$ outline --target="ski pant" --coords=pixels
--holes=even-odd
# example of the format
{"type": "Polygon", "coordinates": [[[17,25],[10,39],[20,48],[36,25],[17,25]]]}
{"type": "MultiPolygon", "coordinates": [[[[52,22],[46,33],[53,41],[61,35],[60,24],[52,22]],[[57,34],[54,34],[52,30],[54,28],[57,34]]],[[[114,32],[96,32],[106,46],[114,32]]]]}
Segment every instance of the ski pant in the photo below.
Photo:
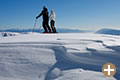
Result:
{"type": "Polygon", "coordinates": [[[43,21],[43,27],[45,31],[46,32],[51,32],[51,30],[48,23],[50,21],[43,21]],[[48,31],[48,30],[49,30],[50,31],[48,31]]]}
{"type": "Polygon", "coordinates": [[[51,23],[52,32],[55,33],[56,33],[55,22],[54,20],[51,20],[50,25],[51,23]]]}

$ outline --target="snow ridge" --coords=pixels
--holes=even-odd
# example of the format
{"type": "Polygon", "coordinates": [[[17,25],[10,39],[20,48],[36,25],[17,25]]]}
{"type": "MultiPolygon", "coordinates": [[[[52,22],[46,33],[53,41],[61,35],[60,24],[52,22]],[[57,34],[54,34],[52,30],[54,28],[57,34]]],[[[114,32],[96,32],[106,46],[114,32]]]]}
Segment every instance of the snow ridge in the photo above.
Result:
{"type": "MultiPolygon", "coordinates": [[[[84,53],[79,54],[79,58],[78,55],[77,56],[75,52],[67,52],[67,50],[71,49],[69,48],[65,48],[65,47],[61,45],[62,46],[56,46],[51,49],[54,50],[56,58],[57,61],[47,73],[45,79],[46,80],[59,80],[59,79],[55,79],[63,75],[63,73],[62,72],[66,70],[78,69],[81,68],[87,70],[91,70],[101,72],[102,67],[104,63],[111,62],[117,65],[117,69],[118,71],[115,76],[118,80],[120,77],[119,78],[120,71],[118,67],[119,66],[120,66],[117,60],[113,61],[115,60],[110,60],[112,59],[116,59],[114,58],[119,59],[120,57],[120,56],[116,56],[116,54],[120,55],[117,53],[114,52],[120,52],[118,51],[120,51],[120,47],[118,46],[108,46],[103,43],[103,41],[97,40],[89,40],[87,41],[97,42],[95,43],[100,43],[107,48],[111,49],[116,50],[116,51],[110,52],[104,52],[103,50],[103,52],[92,49],[87,47],[86,50],[90,51],[91,52],[90,55],[82,54],[84,53]],[[105,53],[109,53],[110,54],[105,54],[105,53]],[[113,52],[115,53],[113,55],[113,52]],[[108,57],[110,58],[107,58],[108,57]]],[[[110,80],[110,78],[105,78],[106,80],[108,79],[110,80]]],[[[63,80],[61,78],[60,80],[63,80]]],[[[59,40],[61,40],[60,38],[59,40]]],[[[75,48],[74,50],[76,50],[75,48]]],[[[87,54],[89,54],[88,52],[87,54]]]]}
{"type": "Polygon", "coordinates": [[[120,44],[119,42],[120,38],[119,36],[115,36],[96,34],[44,34],[40,34],[34,33],[36,34],[29,34],[12,37],[4,38],[0,38],[0,80],[79,80],[77,79],[83,80],[87,79],[92,80],[113,80],[120,79],[120,68],[119,70],[120,64],[119,65],[120,55],[120,44]],[[117,68],[117,72],[115,76],[109,78],[104,76],[101,71],[103,64],[107,63],[110,62],[114,64],[117,68]]]}

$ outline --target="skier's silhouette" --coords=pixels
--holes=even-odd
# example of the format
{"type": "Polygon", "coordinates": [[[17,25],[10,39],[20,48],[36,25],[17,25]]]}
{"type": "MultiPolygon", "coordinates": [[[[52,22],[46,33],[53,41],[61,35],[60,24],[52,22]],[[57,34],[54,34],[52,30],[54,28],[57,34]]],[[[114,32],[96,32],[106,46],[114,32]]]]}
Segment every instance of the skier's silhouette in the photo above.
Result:
{"type": "Polygon", "coordinates": [[[53,33],[56,33],[55,22],[55,13],[53,9],[51,11],[50,18],[50,22],[53,33]]]}
{"type": "Polygon", "coordinates": [[[46,33],[51,32],[51,30],[48,23],[49,23],[49,18],[48,14],[49,16],[48,9],[44,6],[43,5],[43,9],[42,12],[35,18],[37,19],[41,16],[43,16],[43,24],[42,24],[45,31],[42,33],[46,33]]]}

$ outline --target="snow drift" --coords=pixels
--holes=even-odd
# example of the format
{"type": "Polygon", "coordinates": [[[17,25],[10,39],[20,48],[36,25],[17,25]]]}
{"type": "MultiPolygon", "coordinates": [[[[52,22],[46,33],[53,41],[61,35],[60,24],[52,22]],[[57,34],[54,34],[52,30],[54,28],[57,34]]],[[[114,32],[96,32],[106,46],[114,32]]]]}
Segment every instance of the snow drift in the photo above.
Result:
{"type": "Polygon", "coordinates": [[[62,34],[45,34],[33,33],[35,34],[30,33],[30,34],[15,36],[14,37],[0,38],[0,80],[87,80],[113,80],[120,79],[120,66],[119,62],[120,58],[120,36],[107,35],[99,34],[76,33],[62,34]],[[104,64],[109,62],[114,63],[117,69],[117,72],[114,77],[106,77],[102,74],[101,70],[103,65],[104,64]]]}

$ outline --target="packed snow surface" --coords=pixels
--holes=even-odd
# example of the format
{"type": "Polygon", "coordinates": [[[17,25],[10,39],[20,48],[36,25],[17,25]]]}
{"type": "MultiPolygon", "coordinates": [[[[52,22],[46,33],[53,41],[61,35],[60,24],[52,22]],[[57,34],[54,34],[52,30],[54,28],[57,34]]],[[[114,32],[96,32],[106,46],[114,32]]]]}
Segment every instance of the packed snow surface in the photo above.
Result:
{"type": "Polygon", "coordinates": [[[85,33],[81,33],[51,34],[30,33],[28,34],[20,35],[16,36],[0,37],[0,80],[119,80],[120,78],[120,50],[120,36],[99,34],[95,34],[89,33],[90,34],[85,33]],[[112,63],[116,66],[117,70],[117,72],[114,77],[105,77],[101,71],[102,71],[102,67],[105,63],[109,63],[107,62],[112,63]]]}

